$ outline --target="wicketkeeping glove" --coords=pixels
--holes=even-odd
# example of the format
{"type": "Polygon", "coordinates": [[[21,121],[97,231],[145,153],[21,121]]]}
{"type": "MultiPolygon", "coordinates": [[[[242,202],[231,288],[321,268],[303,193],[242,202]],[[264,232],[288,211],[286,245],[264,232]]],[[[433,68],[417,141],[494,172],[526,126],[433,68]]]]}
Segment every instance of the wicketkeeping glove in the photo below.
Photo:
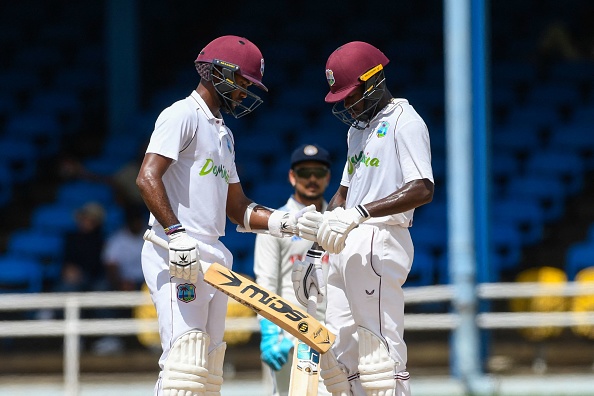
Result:
{"type": "Polygon", "coordinates": [[[317,236],[318,244],[324,248],[328,253],[339,253],[344,249],[346,239],[351,230],[355,228],[360,224],[371,217],[363,205],[356,205],[358,206],[345,210],[340,207],[324,214],[324,219],[320,226],[317,236]]]}
{"type": "Polygon", "coordinates": [[[317,303],[321,304],[325,295],[326,283],[322,267],[322,257],[324,252],[319,250],[309,249],[303,261],[296,260],[293,265],[292,280],[295,293],[297,299],[303,306],[307,307],[310,293],[317,292],[317,303]]]}
{"type": "Polygon", "coordinates": [[[269,320],[263,318],[260,319],[261,337],[260,348],[262,361],[269,365],[274,371],[279,371],[288,360],[288,356],[293,344],[289,339],[281,336],[281,329],[269,320]]]}
{"type": "Polygon", "coordinates": [[[201,269],[199,261],[198,241],[186,234],[185,230],[181,230],[169,235],[169,271],[171,276],[181,278],[189,281],[194,284],[198,278],[198,273],[201,269]]]}

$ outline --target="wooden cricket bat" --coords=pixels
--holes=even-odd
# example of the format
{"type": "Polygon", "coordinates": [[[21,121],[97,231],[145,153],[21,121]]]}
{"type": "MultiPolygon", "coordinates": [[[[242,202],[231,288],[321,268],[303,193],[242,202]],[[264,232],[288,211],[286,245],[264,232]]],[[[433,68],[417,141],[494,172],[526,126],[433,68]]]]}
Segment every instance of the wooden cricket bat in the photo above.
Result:
{"type": "MultiPolygon", "coordinates": [[[[268,319],[303,342],[308,346],[321,353],[328,351],[335,339],[334,335],[312,315],[308,314],[298,307],[285,299],[250,280],[230,270],[218,263],[211,264],[200,261],[205,282],[226,294],[240,303],[250,308],[262,316],[268,319]]],[[[168,242],[156,235],[153,230],[147,230],[144,235],[144,239],[153,243],[168,250],[168,242]]]]}
{"type": "MultiPolygon", "coordinates": [[[[319,352],[315,350],[300,340],[298,340],[295,345],[291,371],[290,384],[288,396],[318,396],[319,371],[319,352]]],[[[308,314],[314,316],[317,308],[317,294],[312,296],[310,291],[307,310],[308,314]]]]}

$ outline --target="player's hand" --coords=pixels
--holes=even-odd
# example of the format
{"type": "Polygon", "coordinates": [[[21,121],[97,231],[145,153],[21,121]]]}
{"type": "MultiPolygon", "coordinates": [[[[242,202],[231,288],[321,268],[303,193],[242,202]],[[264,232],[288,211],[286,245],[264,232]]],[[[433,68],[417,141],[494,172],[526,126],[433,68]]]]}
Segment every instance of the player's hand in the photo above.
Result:
{"type": "Polygon", "coordinates": [[[324,215],[317,211],[313,211],[304,213],[298,220],[298,224],[297,225],[300,237],[304,239],[312,241],[317,243],[317,237],[320,226],[324,219],[324,215]]]}
{"type": "Polygon", "coordinates": [[[298,220],[303,214],[315,211],[315,205],[312,204],[297,211],[288,212],[276,210],[270,215],[268,222],[268,230],[272,236],[279,237],[299,235],[299,231],[297,225],[298,220]]]}
{"type": "Polygon", "coordinates": [[[169,235],[169,271],[171,276],[181,278],[189,281],[194,284],[198,278],[198,273],[201,269],[199,261],[198,241],[190,236],[183,230],[169,235]]]}
{"type": "Polygon", "coordinates": [[[350,231],[366,220],[370,218],[370,216],[366,209],[361,204],[346,210],[340,207],[324,214],[324,219],[320,226],[317,236],[318,244],[329,253],[339,253],[344,249],[346,239],[350,231]]]}
{"type": "Polygon", "coordinates": [[[303,305],[307,307],[310,293],[317,292],[317,303],[322,304],[325,295],[326,283],[322,267],[322,257],[324,252],[319,250],[309,249],[303,261],[296,260],[293,265],[292,278],[293,286],[297,300],[303,305]]]}
{"type": "Polygon", "coordinates": [[[274,371],[279,371],[288,360],[288,356],[293,344],[289,339],[281,336],[281,329],[269,320],[263,318],[260,319],[261,337],[260,348],[262,361],[269,365],[274,371]]]}

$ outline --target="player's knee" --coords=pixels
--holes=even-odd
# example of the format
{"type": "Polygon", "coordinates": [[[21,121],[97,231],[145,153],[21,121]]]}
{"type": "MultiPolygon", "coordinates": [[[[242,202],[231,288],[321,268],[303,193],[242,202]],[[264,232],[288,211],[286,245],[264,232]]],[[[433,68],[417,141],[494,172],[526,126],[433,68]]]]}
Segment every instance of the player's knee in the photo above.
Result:
{"type": "Polygon", "coordinates": [[[320,356],[320,375],[328,392],[329,392],[334,396],[347,396],[351,395],[350,386],[344,365],[338,362],[332,348],[328,351],[320,356]]]}
{"type": "Polygon", "coordinates": [[[162,375],[163,396],[179,396],[183,395],[204,396],[205,394],[208,381],[207,354],[210,338],[208,334],[197,330],[192,330],[180,336],[174,343],[165,362],[162,375]]]}
{"type": "MultiPolygon", "coordinates": [[[[360,376],[360,382],[367,396],[396,396],[397,386],[402,381],[408,389],[408,373],[404,371],[397,374],[396,371],[397,364],[390,356],[387,348],[381,339],[367,329],[360,327],[357,330],[359,338],[359,361],[358,368],[360,376]]],[[[402,390],[397,396],[408,394],[407,391],[402,390]]]]}
{"type": "Polygon", "coordinates": [[[220,396],[221,388],[223,381],[223,366],[225,353],[227,344],[223,342],[213,349],[208,355],[207,367],[208,371],[208,380],[206,386],[206,396],[220,396]]]}

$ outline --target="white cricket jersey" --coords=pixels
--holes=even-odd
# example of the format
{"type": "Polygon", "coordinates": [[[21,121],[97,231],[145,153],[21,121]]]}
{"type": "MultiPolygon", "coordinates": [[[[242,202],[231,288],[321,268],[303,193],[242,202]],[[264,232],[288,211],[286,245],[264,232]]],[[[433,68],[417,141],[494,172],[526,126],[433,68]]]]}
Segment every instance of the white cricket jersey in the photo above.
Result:
{"type": "MultiPolygon", "coordinates": [[[[429,135],[428,130],[423,120],[406,99],[394,99],[374,117],[366,129],[360,130],[350,127],[348,134],[348,146],[347,161],[342,176],[341,185],[348,187],[345,208],[351,208],[359,204],[364,204],[384,198],[411,181],[425,178],[433,181],[429,135]]],[[[383,223],[389,225],[400,225],[408,228],[412,223],[414,209],[403,213],[370,219],[365,223],[383,223]]]]}
{"type": "MultiPolygon", "coordinates": [[[[163,181],[173,210],[181,223],[188,231],[207,236],[223,236],[225,231],[226,217],[225,208],[229,183],[239,183],[235,162],[234,140],[231,132],[220,118],[215,117],[201,97],[195,90],[190,96],[173,104],[161,112],[157,120],[146,153],[156,153],[174,160],[163,176],[163,181]]],[[[151,226],[158,222],[151,213],[149,222],[151,226]]]]}

